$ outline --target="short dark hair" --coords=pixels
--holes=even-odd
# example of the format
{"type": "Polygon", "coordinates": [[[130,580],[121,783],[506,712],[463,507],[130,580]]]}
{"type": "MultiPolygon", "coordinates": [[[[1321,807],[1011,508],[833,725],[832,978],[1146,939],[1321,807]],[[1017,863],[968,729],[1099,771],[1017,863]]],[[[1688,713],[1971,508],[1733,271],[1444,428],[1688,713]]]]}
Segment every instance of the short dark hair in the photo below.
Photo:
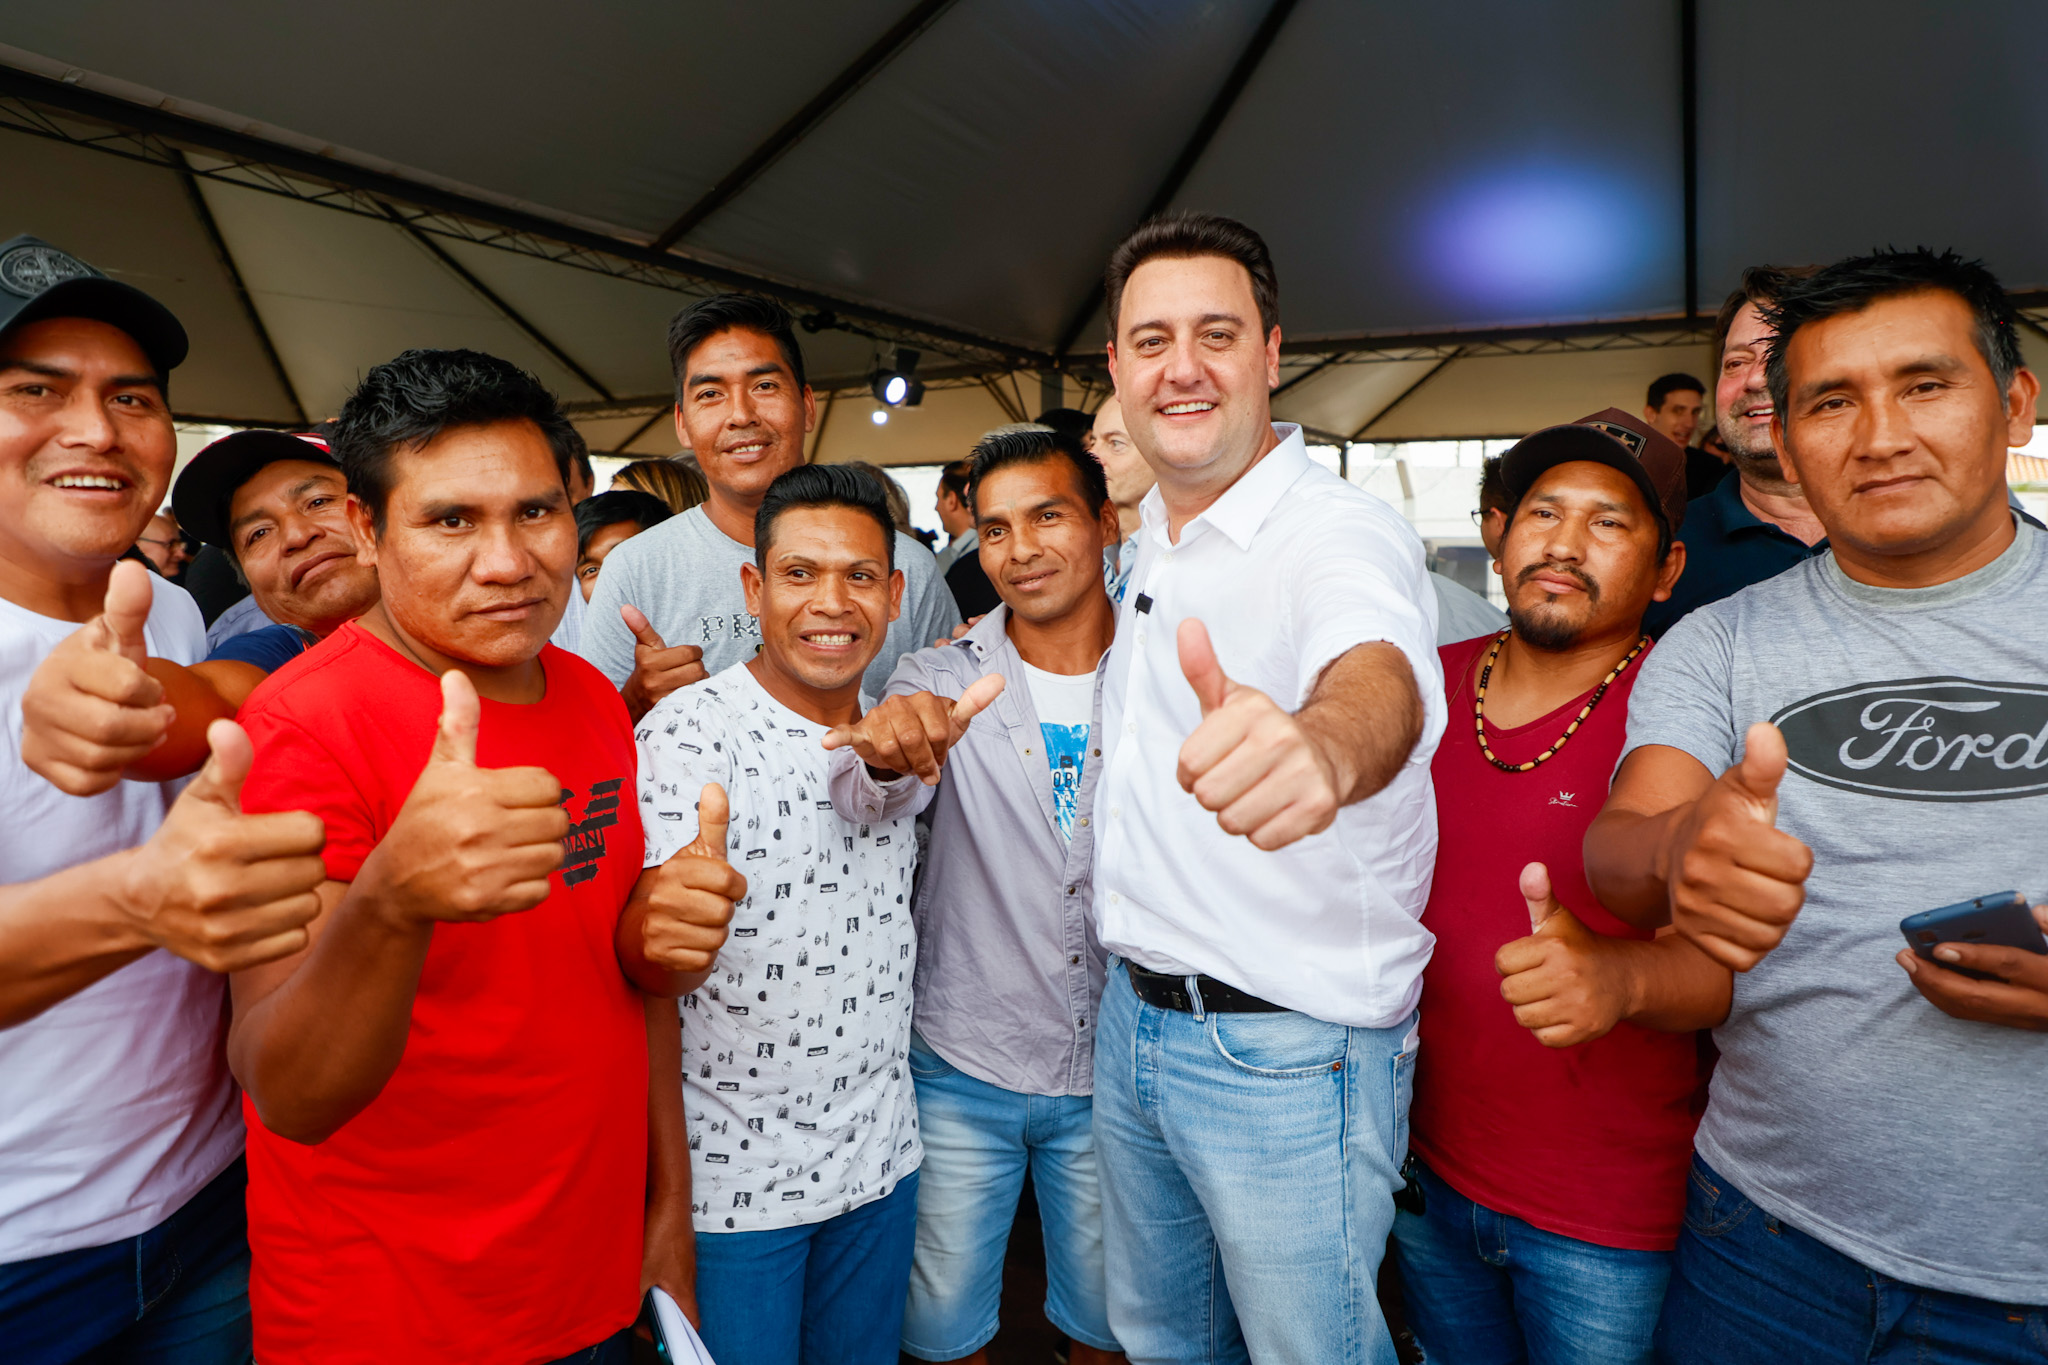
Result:
{"type": "Polygon", "coordinates": [[[632,523],[645,531],[675,515],[667,504],[653,495],[634,489],[613,489],[593,496],[577,504],[573,511],[578,533],[578,558],[586,553],[592,538],[604,527],[621,523],[632,523]]]}
{"type": "Polygon", "coordinates": [[[1497,510],[1512,516],[1516,500],[1507,487],[1502,472],[1503,457],[1498,455],[1483,458],[1478,495],[1479,507],[1482,513],[1497,510]]]}
{"type": "Polygon", "coordinates": [[[678,402],[683,402],[687,363],[692,352],[710,337],[732,329],[755,331],[775,341],[800,390],[807,382],[804,361],[789,312],[773,299],[754,294],[724,293],[705,298],[679,311],[669,324],[668,345],[678,402]]]}
{"type": "Polygon", "coordinates": [[[1254,231],[1238,221],[1221,216],[1182,211],[1155,216],[1140,225],[1113,250],[1105,275],[1106,312],[1111,335],[1116,333],[1122,294],[1132,273],[1149,259],[1218,256],[1235,261],[1249,273],[1253,296],[1259,312],[1262,338],[1279,324],[1277,276],[1265,241],[1254,231]]]}
{"type": "Polygon", "coordinates": [[[1661,410],[1669,395],[1675,392],[1691,391],[1701,394],[1703,398],[1706,392],[1704,384],[1693,376],[1680,372],[1674,372],[1661,376],[1648,386],[1646,404],[1652,410],[1661,410]]]}
{"type": "Polygon", "coordinates": [[[1079,489],[1090,512],[1099,515],[1109,499],[1104,467],[1098,459],[1086,451],[1072,434],[1041,426],[1022,424],[998,429],[983,437],[971,453],[972,469],[968,486],[970,505],[975,501],[983,479],[1003,468],[1020,464],[1065,461],[1071,466],[1079,489]]]}
{"type": "Polygon", "coordinates": [[[1054,407],[1041,412],[1035,420],[1036,425],[1047,427],[1071,435],[1081,442],[1084,450],[1088,436],[1092,433],[1094,422],[1093,415],[1078,409],[1062,407],[1054,407]]]}
{"type": "Polygon", "coordinates": [[[1745,268],[1738,286],[1724,301],[1715,318],[1710,362],[1713,372],[1719,373],[1727,336],[1743,306],[1754,304],[1760,309],[1770,304],[1795,282],[1809,277],[1820,268],[1812,265],[1783,266],[1758,265],[1745,268]]]}
{"type": "Polygon", "coordinates": [[[330,449],[345,473],[349,492],[365,504],[380,535],[392,484],[391,455],[401,447],[415,451],[451,429],[520,421],[531,422],[550,445],[565,491],[574,459],[584,443],[550,391],[531,374],[508,361],[468,349],[412,349],[370,369],[346,401],[331,432],[330,449]]]}
{"type": "Polygon", "coordinates": [[[756,567],[765,573],[773,526],[783,512],[805,508],[842,507],[869,514],[883,534],[889,568],[894,571],[897,529],[882,488],[874,475],[846,465],[801,465],[780,475],[769,485],[755,519],[756,567]]]}
{"type": "Polygon", "coordinates": [[[2017,315],[2001,284],[1981,260],[1966,259],[1950,249],[1938,253],[1923,246],[1909,251],[1885,250],[1836,262],[1787,287],[1774,302],[1759,308],[1775,335],[1767,355],[1766,378],[1776,412],[1785,413],[1789,383],[1785,365],[1789,341],[1801,327],[1836,316],[1860,311],[1883,299],[1937,290],[1955,295],[1969,307],[1976,323],[1976,344],[2003,396],[2024,361],[2016,332],[2017,315]]]}
{"type": "Polygon", "coordinates": [[[961,502],[971,508],[969,485],[973,467],[972,456],[954,461],[942,466],[939,483],[942,489],[950,492],[961,502]]]}

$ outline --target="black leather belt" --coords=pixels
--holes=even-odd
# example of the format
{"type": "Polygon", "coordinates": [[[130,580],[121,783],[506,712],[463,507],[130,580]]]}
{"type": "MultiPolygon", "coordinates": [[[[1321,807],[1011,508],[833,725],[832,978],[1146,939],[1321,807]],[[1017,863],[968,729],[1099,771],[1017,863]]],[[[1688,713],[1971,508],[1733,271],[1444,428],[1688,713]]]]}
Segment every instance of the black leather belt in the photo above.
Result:
{"type": "MultiPolygon", "coordinates": [[[[1152,971],[1127,960],[1124,964],[1134,991],[1142,1001],[1155,1007],[1190,1013],[1196,1012],[1195,1003],[1189,992],[1187,978],[1152,971]]],[[[1287,1012],[1287,1008],[1245,992],[1207,975],[1197,975],[1194,980],[1204,1012],[1287,1012]]]]}

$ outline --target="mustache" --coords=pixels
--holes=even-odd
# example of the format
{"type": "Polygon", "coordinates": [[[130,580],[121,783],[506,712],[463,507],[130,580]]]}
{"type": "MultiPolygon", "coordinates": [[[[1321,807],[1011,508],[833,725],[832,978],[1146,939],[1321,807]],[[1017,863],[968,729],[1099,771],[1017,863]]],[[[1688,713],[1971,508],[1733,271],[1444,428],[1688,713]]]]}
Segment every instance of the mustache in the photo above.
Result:
{"type": "Polygon", "coordinates": [[[1600,593],[1599,585],[1591,576],[1575,566],[1562,564],[1552,564],[1539,561],[1526,566],[1516,575],[1515,586],[1520,587],[1539,572],[1552,572],[1572,578],[1587,592],[1589,602],[1598,603],[1600,593]]]}

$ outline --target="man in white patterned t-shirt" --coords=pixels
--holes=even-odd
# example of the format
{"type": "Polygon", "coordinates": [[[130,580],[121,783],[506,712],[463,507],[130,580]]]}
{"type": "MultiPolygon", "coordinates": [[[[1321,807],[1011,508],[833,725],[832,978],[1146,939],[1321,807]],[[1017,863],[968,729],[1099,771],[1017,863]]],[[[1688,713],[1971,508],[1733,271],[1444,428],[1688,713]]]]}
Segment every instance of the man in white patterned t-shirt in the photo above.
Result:
{"type": "Polygon", "coordinates": [[[797,1360],[833,1365],[894,1365],[911,1258],[921,1149],[907,1057],[915,947],[909,901],[918,848],[910,816],[859,824],[838,817],[827,789],[826,734],[862,715],[861,674],[883,646],[904,594],[890,515],[871,479],[839,466],[801,466],[770,484],[755,525],[756,561],[740,568],[747,608],[761,623],[762,650],[752,659],[666,696],[639,722],[640,790],[648,866],[659,864],[697,830],[694,800],[705,782],[721,782],[731,798],[730,859],[750,884],[709,981],[681,1003],[685,1092],[694,1185],[698,1296],[706,1345],[721,1365],[797,1360]]]}

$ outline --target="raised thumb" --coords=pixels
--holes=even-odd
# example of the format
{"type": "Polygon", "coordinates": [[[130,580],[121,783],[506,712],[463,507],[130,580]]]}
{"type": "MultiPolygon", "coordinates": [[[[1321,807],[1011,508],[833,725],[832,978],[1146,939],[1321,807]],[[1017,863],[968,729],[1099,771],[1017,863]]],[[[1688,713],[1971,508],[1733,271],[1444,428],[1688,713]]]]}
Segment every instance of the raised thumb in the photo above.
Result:
{"type": "Polygon", "coordinates": [[[648,617],[636,605],[622,604],[620,608],[621,619],[640,644],[658,650],[667,648],[663,638],[654,630],[648,617]]]}
{"type": "Polygon", "coordinates": [[[242,787],[253,763],[253,746],[245,731],[234,721],[222,719],[211,722],[206,733],[210,754],[207,762],[186,790],[185,795],[220,806],[233,813],[239,813],[242,787]]]}
{"type": "Polygon", "coordinates": [[[1555,896],[1547,866],[1540,862],[1531,862],[1522,869],[1519,880],[1520,890],[1525,899],[1529,913],[1532,933],[1540,933],[1548,922],[1563,909],[1555,896]]]}
{"type": "Polygon", "coordinates": [[[441,686],[443,702],[431,761],[474,766],[476,762],[477,740],[480,724],[480,700],[471,680],[461,671],[452,669],[442,675],[441,686]]]}
{"type": "Polygon", "coordinates": [[[729,800],[722,786],[711,782],[702,788],[698,804],[699,830],[696,838],[684,851],[695,855],[727,861],[727,842],[730,813],[729,800]]]}
{"type": "Polygon", "coordinates": [[[108,642],[112,648],[139,664],[148,656],[144,630],[150,614],[153,598],[152,574],[139,563],[124,560],[116,563],[109,578],[101,617],[108,642]]]}
{"type": "Polygon", "coordinates": [[[1788,752],[1782,732],[1773,724],[1758,721],[1746,731],[1743,757],[1728,775],[1745,794],[1767,805],[1766,817],[1774,821],[1777,791],[1788,765],[1788,752]]]}
{"type": "Polygon", "coordinates": [[[978,679],[962,692],[950,714],[950,722],[955,738],[964,733],[973,718],[994,701],[1005,690],[1006,680],[1000,673],[989,673],[978,679]]]}
{"type": "Polygon", "coordinates": [[[1205,717],[1224,703],[1230,684],[1218,661],[1206,626],[1196,618],[1191,617],[1182,621],[1177,631],[1177,645],[1183,674],[1195,691],[1202,713],[1205,717]]]}

